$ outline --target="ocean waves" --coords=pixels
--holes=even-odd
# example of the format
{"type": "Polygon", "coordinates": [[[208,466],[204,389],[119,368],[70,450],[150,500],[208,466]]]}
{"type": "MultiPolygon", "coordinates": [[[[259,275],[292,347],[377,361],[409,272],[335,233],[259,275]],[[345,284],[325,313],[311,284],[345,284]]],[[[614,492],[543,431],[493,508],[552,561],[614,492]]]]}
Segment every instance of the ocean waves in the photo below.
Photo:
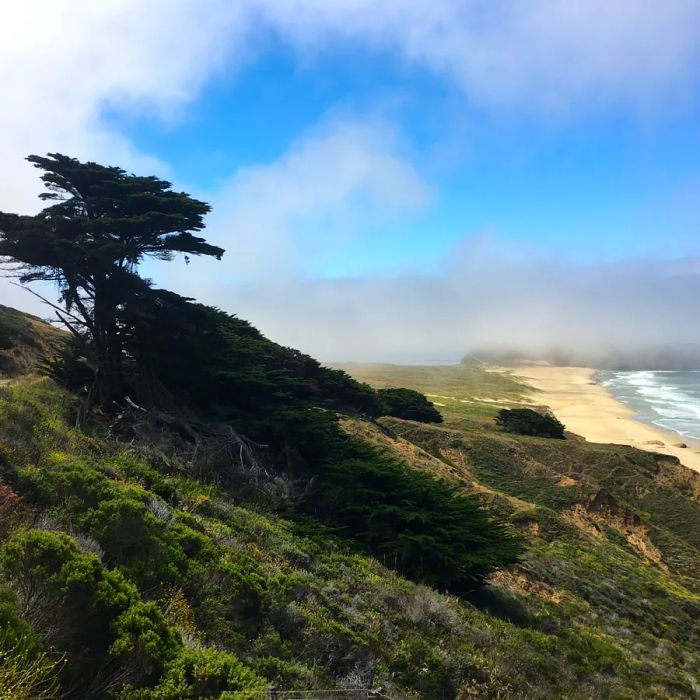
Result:
{"type": "Polygon", "coordinates": [[[639,419],[653,424],[687,438],[700,439],[700,371],[607,371],[599,373],[598,377],[602,384],[619,400],[630,406],[636,412],[639,419]]]}

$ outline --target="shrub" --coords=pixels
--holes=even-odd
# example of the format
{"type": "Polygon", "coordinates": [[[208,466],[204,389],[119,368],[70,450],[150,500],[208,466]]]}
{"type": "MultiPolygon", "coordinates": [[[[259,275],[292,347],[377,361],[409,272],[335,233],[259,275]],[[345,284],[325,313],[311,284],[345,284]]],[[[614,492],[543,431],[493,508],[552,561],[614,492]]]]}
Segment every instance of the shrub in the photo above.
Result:
{"type": "Polygon", "coordinates": [[[53,465],[42,468],[28,467],[19,470],[20,483],[33,500],[45,508],[51,508],[63,520],[97,543],[108,565],[119,567],[139,585],[146,587],[155,586],[164,581],[179,583],[188,567],[188,558],[204,545],[199,534],[177,522],[165,521],[158,517],[149,506],[154,499],[147,491],[138,486],[120,484],[101,473],[98,467],[89,460],[55,459],[53,465]]]}
{"type": "Polygon", "coordinates": [[[404,419],[430,423],[439,423],[443,420],[441,415],[432,402],[427,399],[422,393],[407,388],[389,388],[377,390],[381,402],[384,414],[404,419]]]}
{"type": "Polygon", "coordinates": [[[101,502],[98,507],[90,510],[78,522],[85,531],[97,540],[104,549],[107,562],[122,569],[129,577],[142,587],[152,587],[163,581],[179,582],[187,568],[186,556],[175,541],[175,533],[149,511],[142,495],[135,489],[122,488],[112,497],[101,502]]]}
{"type": "Polygon", "coordinates": [[[133,585],[125,580],[121,572],[105,569],[96,556],[81,552],[66,534],[32,530],[19,532],[6,542],[0,550],[0,573],[7,584],[17,595],[23,613],[47,644],[66,654],[68,661],[64,674],[66,688],[87,687],[92,683],[107,688],[112,680],[103,674],[111,659],[119,658],[119,675],[136,681],[159,676],[164,664],[174,657],[180,646],[179,635],[165,623],[163,616],[152,603],[144,603],[133,585]]]}
{"type": "Polygon", "coordinates": [[[57,697],[59,687],[57,673],[59,662],[50,660],[41,650],[36,636],[28,624],[19,617],[14,598],[9,591],[0,590],[0,700],[46,700],[57,697]]]}
{"type": "Polygon", "coordinates": [[[147,689],[127,688],[118,695],[119,700],[252,700],[261,697],[266,687],[266,681],[241,662],[232,654],[208,648],[183,649],[180,655],[169,664],[161,681],[156,687],[147,689]]]}
{"type": "Polygon", "coordinates": [[[497,425],[507,432],[518,434],[563,439],[565,426],[553,416],[540,413],[528,408],[520,409],[503,409],[499,411],[496,420],[497,425]]]}
{"type": "Polygon", "coordinates": [[[202,572],[196,580],[195,589],[197,598],[198,618],[207,629],[211,630],[215,629],[225,637],[259,624],[267,603],[265,580],[252,559],[234,551],[224,557],[212,567],[202,572]]]}
{"type": "Polygon", "coordinates": [[[34,502],[43,507],[59,506],[68,518],[72,520],[78,517],[90,509],[95,508],[114,494],[115,490],[110,480],[86,462],[74,459],[67,461],[60,458],[56,455],[52,466],[40,467],[32,466],[19,469],[19,482],[21,489],[34,502]]]}

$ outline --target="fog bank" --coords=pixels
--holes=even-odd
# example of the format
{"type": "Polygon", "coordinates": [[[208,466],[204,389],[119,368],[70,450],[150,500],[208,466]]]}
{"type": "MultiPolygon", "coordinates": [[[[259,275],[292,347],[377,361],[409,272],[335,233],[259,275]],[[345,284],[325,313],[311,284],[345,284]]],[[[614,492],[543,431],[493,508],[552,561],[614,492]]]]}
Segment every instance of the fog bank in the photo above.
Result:
{"type": "Polygon", "coordinates": [[[454,361],[470,353],[494,357],[513,355],[551,359],[563,363],[603,367],[700,368],[700,258],[684,258],[672,262],[634,261],[611,265],[578,267],[543,261],[512,261],[465,248],[434,274],[342,279],[292,279],[216,286],[199,290],[209,302],[249,319],[272,339],[301,349],[325,361],[382,361],[395,362],[454,361]]]}
{"type": "MultiPolygon", "coordinates": [[[[559,263],[552,257],[505,254],[481,237],[469,238],[431,273],[330,279],[272,275],[246,282],[230,280],[228,269],[215,261],[197,259],[187,266],[181,261],[166,264],[156,271],[154,282],[249,320],[274,341],[297,348],[324,361],[395,362],[399,363],[454,362],[468,355],[498,362],[518,358],[547,359],[556,363],[607,368],[700,369],[700,256],[667,261],[638,260],[606,265],[574,265],[559,263]]],[[[53,312],[25,291],[0,279],[0,302],[47,317],[53,312]]],[[[46,286],[40,291],[51,296],[46,286]]]]}

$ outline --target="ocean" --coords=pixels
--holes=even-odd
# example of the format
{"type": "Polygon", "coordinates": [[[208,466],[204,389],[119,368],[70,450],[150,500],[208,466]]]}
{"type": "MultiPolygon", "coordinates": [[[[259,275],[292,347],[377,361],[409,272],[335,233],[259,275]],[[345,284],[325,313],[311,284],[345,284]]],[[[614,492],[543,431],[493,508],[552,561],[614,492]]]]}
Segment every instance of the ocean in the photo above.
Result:
{"type": "Polygon", "coordinates": [[[616,399],[626,404],[637,413],[637,419],[650,423],[689,439],[700,440],[700,370],[694,371],[600,371],[595,378],[614,395],[616,399]]]}

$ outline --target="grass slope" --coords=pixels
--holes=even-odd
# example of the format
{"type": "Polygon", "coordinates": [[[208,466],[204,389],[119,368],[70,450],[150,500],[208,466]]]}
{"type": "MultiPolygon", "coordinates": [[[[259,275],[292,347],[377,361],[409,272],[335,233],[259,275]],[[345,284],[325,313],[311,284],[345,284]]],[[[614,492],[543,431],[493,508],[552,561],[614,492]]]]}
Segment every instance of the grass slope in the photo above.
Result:
{"type": "MultiPolygon", "coordinates": [[[[47,609],[52,612],[42,658],[33,650],[46,688],[62,649],[80,650],[85,626],[96,622],[90,605],[74,609],[76,593],[86,596],[87,579],[121,589],[121,611],[112,624],[99,626],[104,664],[97,676],[106,697],[147,700],[264,697],[265,686],[294,689],[372,687],[393,698],[692,698],[700,695],[700,477],[672,461],[629,448],[508,435],[498,431],[479,408],[473,416],[458,414],[444,427],[386,418],[378,425],[351,418],[342,419],[342,430],[407,462],[412,468],[451,480],[455,487],[478,496],[489,510],[509,519],[527,538],[528,550],[517,565],[496,573],[478,599],[466,600],[406,581],[377,560],[355,551],[313,520],[296,523],[278,515],[285,490],[230,489],[200,479],[188,463],[171,459],[154,446],[120,443],[96,426],[91,436],[71,429],[73,398],[46,380],[0,389],[0,500],[1,518],[0,573],[3,625],[19,627],[18,614],[38,630],[44,629],[47,609]],[[28,541],[61,549],[71,566],[22,586],[22,553],[28,541]],[[119,661],[118,683],[107,673],[119,661]]],[[[481,398],[517,399],[517,387],[469,369],[472,386],[481,385],[481,398]],[[482,388],[496,387],[490,398],[482,388]]],[[[0,635],[0,671],[15,670],[19,644],[0,635]]],[[[454,384],[454,396],[467,397],[472,389],[454,384]]],[[[65,691],[78,681],[63,677],[65,691]]]]}
{"type": "Polygon", "coordinates": [[[345,371],[359,381],[365,382],[376,388],[403,387],[422,392],[436,404],[447,421],[457,422],[464,418],[481,419],[491,419],[502,406],[517,405],[527,398],[531,391],[530,387],[514,378],[499,372],[489,371],[484,364],[474,360],[454,365],[402,365],[346,363],[333,366],[345,371]]]}
{"type": "MultiPolygon", "coordinates": [[[[506,517],[529,538],[530,547],[520,564],[491,578],[496,588],[527,597],[528,605],[551,617],[553,626],[604,640],[622,654],[616,663],[635,663],[638,673],[651,684],[642,696],[696,697],[700,691],[700,476],[668,457],[621,446],[507,435],[478,415],[463,419],[451,417],[452,429],[386,418],[380,419],[384,432],[347,420],[344,429],[398,453],[416,467],[450,479],[469,492],[479,494],[488,506],[506,517]]],[[[405,375],[405,368],[383,369],[384,381],[405,375]]]]}
{"type": "Polygon", "coordinates": [[[0,380],[27,374],[33,371],[41,361],[53,353],[57,342],[65,334],[36,317],[6,306],[0,305],[0,380]]]}
{"type": "MultiPolygon", "coordinates": [[[[375,560],[353,552],[318,526],[312,536],[301,534],[294,524],[178,469],[99,438],[81,435],[67,426],[70,398],[45,381],[2,390],[0,397],[0,433],[3,480],[22,497],[27,510],[22,524],[33,532],[64,533],[104,576],[116,570],[138,591],[139,600],[155,606],[178,640],[162,661],[166,679],[153,691],[122,691],[122,698],[229,697],[262,697],[261,688],[269,684],[282,688],[373,687],[394,698],[613,697],[690,697],[692,678],[664,659],[640,660],[638,652],[618,642],[613,619],[603,626],[580,596],[556,597],[562,583],[541,584],[547,596],[516,590],[507,575],[489,604],[497,614],[400,578],[375,560]],[[237,694],[221,695],[229,686],[215,675],[216,664],[201,661],[170,695],[166,686],[194,653],[225,656],[248,685],[237,694]],[[211,690],[199,692],[203,677],[211,690]]],[[[642,563],[623,548],[612,544],[608,555],[624,574],[644,573],[640,590],[652,583],[668,591],[666,607],[696,598],[662,572],[646,572],[642,563]]],[[[583,576],[596,549],[561,543],[553,550],[529,555],[528,561],[567,561],[563,577],[583,576]]],[[[80,619],[66,619],[62,636],[81,633],[88,613],[81,611],[80,619]]],[[[22,589],[14,588],[22,610],[22,589]]],[[[686,653],[679,644],[676,659],[686,653]]]]}

